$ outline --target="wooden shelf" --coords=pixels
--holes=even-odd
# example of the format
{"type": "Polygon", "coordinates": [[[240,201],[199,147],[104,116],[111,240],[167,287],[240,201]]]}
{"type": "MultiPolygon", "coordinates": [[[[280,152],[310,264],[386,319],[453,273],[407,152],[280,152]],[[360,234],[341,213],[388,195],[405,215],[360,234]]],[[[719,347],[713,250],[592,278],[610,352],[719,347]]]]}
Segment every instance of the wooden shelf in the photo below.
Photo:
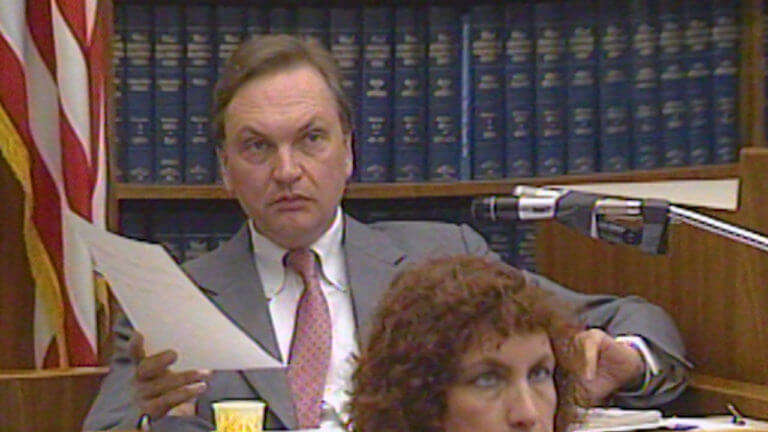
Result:
{"type": "MultiPolygon", "coordinates": [[[[604,173],[585,175],[573,175],[553,177],[513,178],[495,181],[469,181],[446,183],[351,183],[344,198],[349,199],[387,199],[470,196],[489,194],[511,194],[515,185],[528,185],[539,186],[555,184],[570,184],[600,182],[655,181],[693,179],[714,179],[738,176],[737,164],[716,165],[615,173],[604,173]]],[[[113,193],[117,200],[206,200],[231,199],[221,184],[202,185],[148,185],[121,183],[115,183],[113,193]]]]}

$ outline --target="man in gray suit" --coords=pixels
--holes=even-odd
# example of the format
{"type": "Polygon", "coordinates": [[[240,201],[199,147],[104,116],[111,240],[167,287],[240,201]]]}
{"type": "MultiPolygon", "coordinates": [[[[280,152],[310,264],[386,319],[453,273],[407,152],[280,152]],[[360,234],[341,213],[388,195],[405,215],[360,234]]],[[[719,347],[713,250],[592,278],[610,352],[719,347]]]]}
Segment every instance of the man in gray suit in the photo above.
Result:
{"type": "MultiPolygon", "coordinates": [[[[320,404],[301,405],[302,392],[291,372],[305,366],[293,355],[301,333],[320,324],[300,318],[310,292],[317,290],[327,322],[328,348],[324,366],[312,372],[322,384],[313,398],[343,415],[354,356],[367,338],[369,322],[381,294],[396,272],[403,266],[429,256],[453,254],[493,255],[484,240],[467,226],[419,222],[394,222],[365,225],[344,214],[339,204],[353,168],[351,108],[340,85],[339,72],[330,54],[319,45],[286,36],[268,36],[246,41],[230,59],[217,85],[214,115],[222,173],[226,189],[238,199],[249,221],[233,238],[218,249],[184,265],[189,275],[221,310],[271,354],[285,363],[286,370],[222,372],[168,370],[175,360],[173,351],[144,354],[142,338],[123,317],[116,325],[115,351],[109,372],[85,422],[85,429],[132,428],[139,427],[172,431],[211,431],[211,403],[223,399],[263,399],[268,403],[267,428],[315,427],[320,404]],[[311,251],[316,272],[308,276],[286,264],[295,251],[311,251]]],[[[667,402],[683,391],[687,366],[680,337],[669,317],[660,309],[635,297],[589,296],[571,292],[537,275],[528,275],[543,286],[576,305],[587,326],[576,341],[585,361],[581,382],[595,401],[609,400],[627,406],[650,406],[667,402]]]]}

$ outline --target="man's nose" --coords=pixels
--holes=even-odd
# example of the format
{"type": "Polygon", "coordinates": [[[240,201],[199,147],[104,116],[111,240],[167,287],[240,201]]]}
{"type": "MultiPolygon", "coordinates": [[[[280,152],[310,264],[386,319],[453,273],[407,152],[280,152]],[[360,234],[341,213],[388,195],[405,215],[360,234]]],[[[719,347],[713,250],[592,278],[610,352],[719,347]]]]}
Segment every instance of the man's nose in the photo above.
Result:
{"type": "Polygon", "coordinates": [[[295,153],[290,147],[284,147],[279,149],[274,159],[273,174],[275,180],[281,183],[292,183],[299,179],[302,171],[300,162],[295,153]]]}
{"type": "Polygon", "coordinates": [[[529,386],[523,385],[507,389],[504,402],[505,406],[507,423],[513,430],[520,431],[533,431],[540,419],[540,415],[533,390],[529,386]]]}

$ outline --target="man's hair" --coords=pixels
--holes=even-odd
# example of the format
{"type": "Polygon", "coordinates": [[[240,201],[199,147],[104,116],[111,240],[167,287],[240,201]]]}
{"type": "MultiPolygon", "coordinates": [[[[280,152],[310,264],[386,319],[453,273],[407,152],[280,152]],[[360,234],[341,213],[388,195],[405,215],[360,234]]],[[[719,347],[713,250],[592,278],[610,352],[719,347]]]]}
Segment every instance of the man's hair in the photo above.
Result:
{"type": "Polygon", "coordinates": [[[215,88],[212,114],[214,139],[217,146],[221,146],[225,139],[224,115],[230,102],[243,85],[252,79],[276,73],[301,65],[310,66],[322,75],[336,101],[343,131],[347,133],[352,131],[352,107],[341,85],[341,74],[337,64],[331,53],[320,43],[314,40],[304,40],[290,35],[257,35],[243,42],[228,60],[223,69],[215,88]]]}
{"type": "Polygon", "coordinates": [[[520,271],[502,263],[479,257],[461,255],[432,259],[397,274],[379,305],[368,344],[362,350],[353,379],[353,392],[350,405],[351,423],[358,432],[423,432],[442,431],[441,421],[446,416],[446,392],[458,379],[461,357],[469,348],[514,334],[544,332],[550,340],[557,363],[554,379],[558,398],[555,419],[555,432],[564,432],[576,418],[576,407],[584,398],[578,395],[574,367],[572,337],[578,329],[570,307],[556,302],[552,295],[528,282],[520,271]]]}

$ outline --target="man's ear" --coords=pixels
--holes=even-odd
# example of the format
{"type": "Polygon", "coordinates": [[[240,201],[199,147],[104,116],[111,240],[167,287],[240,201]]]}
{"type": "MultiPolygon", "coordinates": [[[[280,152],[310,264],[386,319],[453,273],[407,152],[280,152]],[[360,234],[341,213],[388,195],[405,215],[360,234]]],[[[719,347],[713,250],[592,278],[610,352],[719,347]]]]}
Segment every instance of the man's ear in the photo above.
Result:
{"type": "Polygon", "coordinates": [[[223,184],[228,193],[232,194],[233,192],[229,177],[228,166],[228,160],[227,155],[221,146],[216,147],[216,151],[218,163],[221,174],[223,184]]]}
{"type": "Polygon", "coordinates": [[[354,154],[353,137],[353,133],[349,132],[346,136],[345,141],[346,148],[345,169],[346,177],[349,179],[352,175],[354,168],[354,154]]]}

